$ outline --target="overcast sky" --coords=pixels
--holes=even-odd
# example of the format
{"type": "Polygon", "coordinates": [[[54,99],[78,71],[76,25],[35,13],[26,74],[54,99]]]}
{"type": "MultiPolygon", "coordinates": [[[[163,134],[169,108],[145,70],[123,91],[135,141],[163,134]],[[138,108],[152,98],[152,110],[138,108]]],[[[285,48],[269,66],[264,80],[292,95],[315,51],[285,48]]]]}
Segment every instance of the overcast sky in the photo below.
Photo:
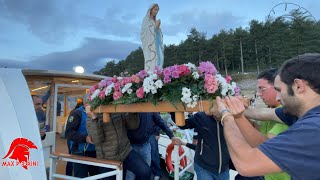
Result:
{"type": "MultiPolygon", "coordinates": [[[[136,50],[140,45],[140,26],[148,8],[154,1],[126,0],[0,0],[0,67],[26,68],[71,71],[74,66],[79,65],[83,66],[88,74],[101,68],[112,59],[118,60],[125,59],[131,51],[136,50]]],[[[171,0],[159,0],[160,10],[157,17],[161,19],[161,26],[164,36],[164,44],[178,44],[186,38],[192,27],[202,32],[206,32],[208,38],[222,29],[227,29],[239,27],[247,27],[250,20],[256,19],[263,22],[274,6],[285,1],[276,0],[171,0]]],[[[318,20],[320,16],[320,0],[306,0],[300,1],[296,0],[288,2],[297,4],[306,9],[318,20]]],[[[287,13],[290,9],[298,8],[294,5],[289,5],[286,12],[284,6],[276,6],[275,11],[275,16],[287,13]]]]}

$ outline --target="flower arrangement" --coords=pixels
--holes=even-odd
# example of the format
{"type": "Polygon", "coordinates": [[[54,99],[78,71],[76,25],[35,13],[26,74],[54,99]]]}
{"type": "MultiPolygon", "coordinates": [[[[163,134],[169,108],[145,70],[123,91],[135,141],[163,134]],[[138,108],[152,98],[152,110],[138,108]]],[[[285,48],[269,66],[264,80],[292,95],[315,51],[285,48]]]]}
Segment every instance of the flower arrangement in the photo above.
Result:
{"type": "Polygon", "coordinates": [[[219,73],[211,62],[207,61],[205,62],[201,62],[198,67],[191,63],[186,64],[169,66],[163,69],[156,67],[154,72],[148,72],[143,70],[130,77],[119,77],[115,76],[111,78],[104,79],[98,84],[90,88],[88,98],[90,106],[94,109],[100,105],[119,104],[130,104],[138,102],[150,102],[156,105],[160,101],[166,101],[170,102],[174,105],[181,102],[185,106],[194,108],[200,100],[213,100],[216,96],[237,95],[240,93],[240,88],[233,82],[231,82],[232,78],[229,76],[224,77],[219,73]]]}

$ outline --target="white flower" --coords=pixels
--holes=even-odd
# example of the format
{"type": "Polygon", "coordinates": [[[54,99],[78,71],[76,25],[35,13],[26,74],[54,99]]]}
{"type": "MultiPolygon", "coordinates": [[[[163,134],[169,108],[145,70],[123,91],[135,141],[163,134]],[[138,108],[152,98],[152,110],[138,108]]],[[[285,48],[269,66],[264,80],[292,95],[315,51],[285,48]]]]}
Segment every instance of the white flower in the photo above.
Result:
{"type": "Polygon", "coordinates": [[[189,68],[189,70],[193,71],[198,69],[196,67],[193,63],[192,63],[188,62],[190,63],[185,64],[183,64],[189,68]]]}
{"type": "Polygon", "coordinates": [[[197,72],[193,72],[192,74],[193,78],[197,80],[198,78],[199,80],[199,73],[197,72]]]}
{"type": "Polygon", "coordinates": [[[182,102],[186,103],[186,104],[191,102],[193,100],[189,97],[183,96],[181,99],[182,102]]]}
{"type": "Polygon", "coordinates": [[[148,88],[144,87],[144,91],[145,93],[149,93],[151,90],[148,88]]]}
{"type": "Polygon", "coordinates": [[[199,100],[199,96],[198,95],[194,95],[192,98],[193,101],[198,101],[199,100]]]}
{"type": "Polygon", "coordinates": [[[127,92],[129,94],[130,94],[134,91],[132,89],[128,89],[127,92]]]}
{"type": "Polygon", "coordinates": [[[224,77],[223,78],[221,74],[216,74],[216,77],[221,85],[221,82],[223,84],[227,84],[227,83],[224,77]]]}
{"type": "Polygon", "coordinates": [[[128,83],[122,88],[121,92],[124,93],[132,86],[132,83],[128,83]]]}
{"type": "Polygon", "coordinates": [[[182,89],[182,96],[181,101],[187,105],[187,107],[194,108],[197,104],[197,100],[198,102],[199,96],[197,95],[193,95],[191,99],[191,96],[192,94],[190,89],[189,89],[185,87],[183,88],[182,89]]]}
{"type": "Polygon", "coordinates": [[[120,81],[124,78],[122,77],[117,77],[117,80],[120,81]]]}
{"type": "Polygon", "coordinates": [[[197,103],[198,102],[194,101],[192,102],[187,104],[187,107],[192,108],[196,107],[197,103]]]}
{"type": "Polygon", "coordinates": [[[163,83],[159,78],[158,80],[158,76],[155,74],[149,73],[149,76],[145,78],[143,82],[144,92],[147,93],[152,92],[150,93],[155,94],[157,93],[157,89],[161,88],[163,87],[163,83]],[[153,81],[156,80],[155,82],[153,81]]]}
{"type": "Polygon", "coordinates": [[[235,94],[234,89],[231,84],[228,84],[229,95],[234,95],[235,94]]]}
{"type": "Polygon", "coordinates": [[[157,89],[156,88],[152,88],[151,91],[152,94],[156,94],[157,93],[157,89]]]}
{"type": "Polygon", "coordinates": [[[185,97],[190,97],[191,96],[191,92],[190,89],[189,89],[185,87],[182,89],[182,95],[185,97]]]}
{"type": "Polygon", "coordinates": [[[163,84],[164,83],[160,80],[157,80],[154,84],[156,88],[162,88],[163,84]]]}
{"type": "Polygon", "coordinates": [[[93,99],[99,95],[100,91],[100,89],[96,89],[92,95],[91,94],[91,99],[93,99]]]}
{"type": "Polygon", "coordinates": [[[106,96],[110,95],[111,92],[114,86],[114,83],[113,83],[108,86],[107,87],[105,93],[106,96]]]}
{"type": "Polygon", "coordinates": [[[228,84],[224,77],[223,78],[221,74],[217,74],[216,77],[218,80],[220,85],[221,91],[221,95],[224,96],[229,95],[233,95],[235,94],[234,89],[236,86],[237,85],[233,82],[230,84],[228,84]]]}
{"type": "Polygon", "coordinates": [[[158,79],[158,78],[157,74],[153,74],[149,76],[153,79],[151,80],[154,80],[158,79]]]}

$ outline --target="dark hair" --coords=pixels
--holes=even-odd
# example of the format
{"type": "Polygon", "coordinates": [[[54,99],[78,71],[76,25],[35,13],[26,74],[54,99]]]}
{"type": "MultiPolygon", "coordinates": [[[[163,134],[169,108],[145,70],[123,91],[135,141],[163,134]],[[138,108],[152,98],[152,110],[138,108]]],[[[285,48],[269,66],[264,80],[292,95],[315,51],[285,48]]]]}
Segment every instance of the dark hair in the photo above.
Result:
{"type": "MultiPolygon", "coordinates": [[[[74,109],[71,110],[69,114],[69,115],[73,112],[80,107],[84,105],[84,103],[82,102],[78,102],[74,108],[74,109]]],[[[82,99],[81,97],[80,99],[82,99]]]]}
{"type": "Polygon", "coordinates": [[[277,68],[274,68],[270,69],[263,71],[260,73],[259,74],[257,77],[257,79],[263,79],[267,80],[269,84],[273,85],[274,83],[275,76],[278,74],[278,70],[277,68]]]}
{"type": "Polygon", "coordinates": [[[35,98],[40,98],[40,96],[36,95],[31,95],[32,99],[35,98]]]}
{"type": "Polygon", "coordinates": [[[286,61],[282,66],[279,71],[279,75],[281,80],[282,81],[287,85],[288,89],[288,93],[289,95],[293,95],[292,85],[294,81],[296,78],[301,79],[307,81],[310,88],[314,90],[317,94],[320,94],[320,74],[319,76],[320,68],[320,54],[316,53],[307,53],[309,54],[305,54],[297,56],[286,61]]]}

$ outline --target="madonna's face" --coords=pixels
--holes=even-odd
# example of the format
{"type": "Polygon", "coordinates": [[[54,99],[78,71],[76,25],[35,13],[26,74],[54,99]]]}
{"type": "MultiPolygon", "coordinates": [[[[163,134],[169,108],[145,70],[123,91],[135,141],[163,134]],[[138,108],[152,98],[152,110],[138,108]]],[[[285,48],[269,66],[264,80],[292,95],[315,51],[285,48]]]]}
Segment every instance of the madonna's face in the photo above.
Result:
{"type": "Polygon", "coordinates": [[[157,14],[159,10],[159,7],[158,6],[154,6],[152,10],[151,11],[151,17],[155,17],[157,14]]]}

